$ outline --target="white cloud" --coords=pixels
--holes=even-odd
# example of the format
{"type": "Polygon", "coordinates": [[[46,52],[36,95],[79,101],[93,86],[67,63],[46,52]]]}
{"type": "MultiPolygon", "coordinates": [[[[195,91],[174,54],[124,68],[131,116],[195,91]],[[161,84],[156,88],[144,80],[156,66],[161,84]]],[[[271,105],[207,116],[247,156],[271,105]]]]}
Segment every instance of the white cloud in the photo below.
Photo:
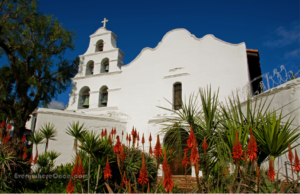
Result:
{"type": "Polygon", "coordinates": [[[291,59],[299,59],[300,53],[300,49],[299,48],[292,51],[288,52],[285,53],[284,58],[288,60],[291,59]]]}
{"type": "Polygon", "coordinates": [[[263,46],[265,46],[273,48],[278,48],[295,43],[299,43],[300,41],[300,26],[298,22],[293,22],[291,26],[291,29],[287,30],[285,27],[281,26],[275,30],[275,34],[276,38],[272,38],[272,36],[268,36],[271,37],[268,39],[271,39],[264,42],[263,41],[263,46]]]}
{"type": "Polygon", "coordinates": [[[54,101],[55,100],[51,101],[48,105],[48,108],[51,109],[60,109],[60,110],[64,108],[64,104],[62,102],[54,101]]]}

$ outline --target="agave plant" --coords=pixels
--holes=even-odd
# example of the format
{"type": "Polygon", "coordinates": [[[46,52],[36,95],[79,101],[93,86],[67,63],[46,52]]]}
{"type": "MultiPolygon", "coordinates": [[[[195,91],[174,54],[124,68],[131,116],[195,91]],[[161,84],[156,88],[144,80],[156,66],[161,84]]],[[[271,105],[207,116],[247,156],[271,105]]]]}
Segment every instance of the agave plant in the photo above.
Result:
{"type": "Polygon", "coordinates": [[[49,141],[50,140],[55,140],[57,139],[53,138],[57,136],[57,130],[55,129],[53,124],[47,123],[40,129],[40,130],[42,134],[42,136],[45,140],[46,138],[45,152],[47,152],[49,141]]]}

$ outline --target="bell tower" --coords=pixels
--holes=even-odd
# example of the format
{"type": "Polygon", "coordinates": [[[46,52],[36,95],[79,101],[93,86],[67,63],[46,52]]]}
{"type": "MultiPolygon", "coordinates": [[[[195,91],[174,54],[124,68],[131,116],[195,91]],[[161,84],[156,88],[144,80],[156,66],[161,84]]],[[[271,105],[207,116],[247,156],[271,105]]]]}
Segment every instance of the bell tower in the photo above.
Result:
{"type": "Polygon", "coordinates": [[[89,46],[86,52],[82,55],[80,55],[80,60],[79,73],[74,77],[81,77],[100,74],[105,73],[110,73],[120,71],[123,64],[123,58],[124,54],[116,45],[116,41],[118,37],[112,32],[106,29],[106,24],[108,21],[105,17],[102,23],[103,23],[103,27],[101,27],[94,33],[90,37],[90,41],[89,46]]]}

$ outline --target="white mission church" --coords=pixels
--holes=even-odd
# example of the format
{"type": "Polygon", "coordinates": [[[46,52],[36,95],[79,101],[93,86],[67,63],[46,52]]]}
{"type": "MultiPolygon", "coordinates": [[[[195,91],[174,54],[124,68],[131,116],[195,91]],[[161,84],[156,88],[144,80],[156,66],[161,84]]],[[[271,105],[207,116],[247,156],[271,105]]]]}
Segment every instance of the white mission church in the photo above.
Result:
{"type": "MultiPolygon", "coordinates": [[[[134,126],[140,134],[144,133],[147,138],[151,132],[153,140],[162,127],[159,123],[167,116],[174,116],[172,113],[156,107],[160,106],[177,110],[181,108],[181,100],[188,99],[189,95],[201,88],[205,88],[210,84],[213,92],[220,88],[218,100],[222,101],[238,88],[250,87],[252,91],[258,89],[259,80],[250,84],[250,80],[261,75],[258,50],[246,49],[245,43],[233,44],[223,41],[209,34],[199,38],[182,28],[168,31],[155,48],[144,48],[134,60],[128,64],[123,64],[124,53],[117,46],[117,36],[112,32],[106,29],[106,18],[103,26],[90,36],[90,42],[86,52],[80,56],[79,72],[72,80],[72,86],[68,106],[63,110],[39,108],[36,124],[34,128],[38,129],[46,123],[53,123],[58,131],[57,141],[50,141],[48,150],[56,150],[63,154],[57,158],[56,164],[58,165],[70,162],[73,155],[73,138],[65,132],[70,123],[79,121],[89,130],[95,130],[99,132],[105,128],[109,131],[116,126],[117,134],[121,136],[122,131],[130,133],[134,126]],[[172,102],[174,107],[165,100],[172,102]]],[[[44,150],[44,145],[40,145],[39,150],[44,150]]],[[[162,144],[165,136],[160,135],[162,144]]],[[[145,149],[149,146],[146,140],[145,149]]],[[[27,127],[31,128],[29,121],[27,127]]]]}

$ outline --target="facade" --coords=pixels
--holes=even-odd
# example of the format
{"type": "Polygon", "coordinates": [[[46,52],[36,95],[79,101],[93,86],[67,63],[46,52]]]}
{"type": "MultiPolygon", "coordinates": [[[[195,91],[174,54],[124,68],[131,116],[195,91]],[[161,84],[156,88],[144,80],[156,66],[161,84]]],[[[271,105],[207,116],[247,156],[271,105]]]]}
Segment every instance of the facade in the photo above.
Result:
{"type": "MultiPolygon", "coordinates": [[[[57,158],[56,164],[71,162],[73,154],[73,138],[64,132],[70,123],[79,121],[89,130],[95,130],[99,132],[105,128],[109,130],[116,126],[117,135],[121,135],[122,131],[130,133],[133,127],[147,138],[151,132],[153,140],[163,127],[159,124],[166,118],[175,114],[157,107],[159,106],[177,110],[181,107],[180,100],[187,101],[191,93],[197,93],[199,88],[205,88],[211,84],[212,91],[219,91],[219,101],[223,100],[238,89],[249,89],[254,93],[258,89],[261,79],[251,82],[256,77],[261,75],[258,50],[246,49],[245,43],[233,44],[225,42],[211,35],[198,38],[185,29],[176,29],[168,32],[162,39],[155,48],[144,48],[141,52],[131,63],[124,65],[123,61],[124,53],[117,46],[117,36],[112,32],[101,26],[95,33],[90,36],[90,43],[86,52],[80,56],[80,65],[78,73],[72,80],[72,88],[68,105],[65,110],[43,109],[38,109],[38,118],[36,124],[36,130],[46,123],[50,122],[54,124],[58,131],[57,141],[50,141],[48,149],[58,151],[63,154],[57,158]]],[[[296,80],[296,94],[299,90],[300,82],[296,80]]],[[[39,151],[44,150],[44,145],[39,145],[39,151]]],[[[165,137],[160,135],[161,144],[165,137]]],[[[149,148],[146,141],[145,150],[149,148]]],[[[279,97],[278,103],[282,103],[279,97]]]]}

